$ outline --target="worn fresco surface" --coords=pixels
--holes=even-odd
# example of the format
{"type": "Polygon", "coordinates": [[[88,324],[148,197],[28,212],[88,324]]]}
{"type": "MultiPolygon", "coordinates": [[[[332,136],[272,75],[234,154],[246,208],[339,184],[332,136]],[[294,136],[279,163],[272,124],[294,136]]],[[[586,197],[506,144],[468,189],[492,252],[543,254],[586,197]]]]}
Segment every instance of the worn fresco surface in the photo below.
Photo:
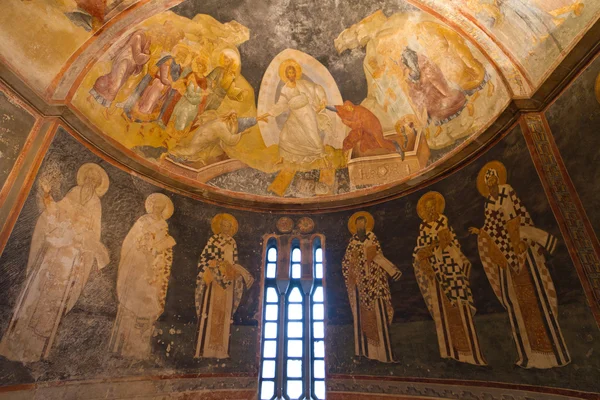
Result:
{"type": "MultiPolygon", "coordinates": [[[[576,389],[597,392],[598,330],[526,149],[519,127],[492,149],[454,175],[423,190],[390,202],[358,210],[312,216],[317,231],[326,237],[326,363],[329,374],[437,378],[490,381],[576,389]],[[534,314],[540,324],[552,318],[556,323],[550,350],[517,352],[517,338],[530,334],[530,326],[511,326],[509,317],[525,310],[508,312],[490,267],[499,258],[486,259],[486,249],[468,229],[474,227],[495,237],[484,216],[485,199],[480,192],[482,183],[493,182],[492,173],[477,177],[486,163],[492,162],[502,189],[507,182],[516,194],[500,197],[513,207],[525,207],[531,219],[526,223],[541,231],[525,230],[520,239],[533,249],[535,270],[547,270],[544,280],[550,298],[551,314],[534,314]],[[356,357],[349,266],[374,261],[371,265],[374,291],[358,291],[360,295],[381,300],[387,312],[379,317],[380,348],[366,347],[369,356],[356,357]],[[460,283],[461,311],[447,316],[451,329],[437,326],[452,300],[442,301],[446,286],[429,280],[425,266],[451,273],[460,283]],[[456,322],[476,333],[477,342],[465,349],[456,322]],[[450,257],[421,257],[430,244],[448,249],[450,257]],[[364,254],[351,250],[363,248],[363,233],[381,255],[365,249],[364,254]],[[540,232],[556,239],[542,244],[527,232],[540,232]],[[445,333],[456,342],[448,350],[439,344],[445,333]],[[428,226],[425,221],[444,215],[442,224],[428,226]],[[553,343],[567,352],[555,355],[553,343]],[[432,293],[437,293],[439,302],[432,302],[432,293]],[[347,221],[355,219],[350,233],[347,221]]],[[[261,282],[262,235],[275,232],[280,215],[228,210],[169,193],[116,169],[86,150],[66,132],[59,132],[46,158],[1,259],[0,284],[4,293],[0,310],[1,347],[0,371],[4,385],[46,381],[177,374],[212,374],[235,373],[256,378],[259,356],[257,323],[261,282]],[[208,288],[233,277],[236,283],[210,295],[233,299],[233,322],[222,321],[204,300],[208,288]],[[30,274],[35,268],[65,272],[69,266],[79,266],[68,276],[30,274]],[[25,332],[30,329],[46,341],[55,330],[50,348],[41,348],[25,332]],[[39,253],[39,231],[49,247],[61,249],[61,258],[50,252],[39,253]],[[90,205],[83,219],[76,204],[87,199],[99,205],[93,213],[90,205]],[[36,292],[35,287],[45,279],[53,280],[55,291],[36,292]],[[156,277],[124,285],[132,271],[140,276],[156,277]],[[40,222],[59,224],[62,234],[53,238],[52,231],[40,222]],[[56,318],[52,308],[65,307],[64,302],[70,303],[63,318],[56,318]],[[65,280],[75,282],[79,292],[65,292],[65,280]],[[68,240],[70,231],[86,239],[68,240]],[[85,225],[86,219],[98,219],[100,224],[85,225]],[[73,251],[82,251],[88,256],[78,259],[73,251]],[[134,260],[146,258],[146,269],[134,260]],[[208,346],[213,338],[227,339],[208,346]],[[53,215],[52,207],[67,211],[53,215]]],[[[522,301],[517,284],[508,299],[522,301]]],[[[360,286],[367,282],[355,277],[353,282],[360,286]]],[[[524,252],[514,249],[517,258],[524,252]]]]}
{"type": "Polygon", "coordinates": [[[2,188],[18,157],[35,122],[35,117],[21,106],[17,104],[9,97],[8,93],[0,89],[0,189],[2,188]]]}
{"type": "Polygon", "coordinates": [[[552,131],[554,139],[591,223],[597,234],[600,230],[600,214],[598,210],[600,203],[596,195],[596,191],[591,183],[600,180],[600,173],[598,169],[600,158],[598,138],[596,133],[600,124],[600,59],[597,58],[582,74],[557,100],[553,105],[549,107],[545,115],[552,131]]]}

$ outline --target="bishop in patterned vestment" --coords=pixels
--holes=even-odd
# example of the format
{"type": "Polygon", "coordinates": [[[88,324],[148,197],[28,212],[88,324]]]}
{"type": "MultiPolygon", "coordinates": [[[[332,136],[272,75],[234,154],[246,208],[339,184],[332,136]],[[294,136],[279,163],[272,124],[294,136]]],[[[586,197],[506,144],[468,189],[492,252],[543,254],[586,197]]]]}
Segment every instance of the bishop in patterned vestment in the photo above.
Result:
{"type": "Polygon", "coordinates": [[[240,303],[244,290],[250,288],[254,281],[252,275],[238,263],[237,245],[233,237],[237,231],[238,224],[236,218],[228,214],[219,214],[213,218],[211,226],[214,234],[209,240],[202,252],[198,265],[199,273],[197,278],[196,299],[196,307],[199,321],[197,333],[197,340],[195,358],[201,357],[223,359],[229,357],[229,351],[230,329],[234,314],[240,303]]]}
{"type": "Polygon", "coordinates": [[[462,252],[454,232],[448,222],[448,218],[443,214],[445,203],[443,196],[437,192],[430,192],[421,197],[417,206],[417,211],[422,220],[417,245],[413,253],[415,275],[427,307],[435,323],[440,354],[441,358],[451,358],[461,362],[477,365],[487,365],[480,349],[479,341],[473,320],[476,311],[469,282],[471,264],[462,252]]]}
{"type": "Polygon", "coordinates": [[[350,232],[353,234],[342,262],[342,268],[354,321],[355,355],[385,362],[394,362],[389,330],[394,312],[392,305],[388,277],[398,280],[401,276],[400,270],[384,257],[380,244],[376,236],[372,231],[374,223],[372,216],[366,212],[358,212],[351,217],[348,224],[350,232]]]}
{"type": "Polygon", "coordinates": [[[558,241],[553,235],[534,227],[531,217],[512,187],[506,183],[506,170],[503,164],[497,161],[492,161],[484,166],[479,174],[477,183],[480,193],[486,198],[485,209],[485,222],[482,229],[470,228],[470,232],[478,236],[478,249],[485,272],[498,299],[507,310],[518,354],[517,365],[526,368],[549,368],[567,365],[570,361],[570,356],[558,322],[557,294],[545,260],[544,251],[552,255],[558,241]]]}

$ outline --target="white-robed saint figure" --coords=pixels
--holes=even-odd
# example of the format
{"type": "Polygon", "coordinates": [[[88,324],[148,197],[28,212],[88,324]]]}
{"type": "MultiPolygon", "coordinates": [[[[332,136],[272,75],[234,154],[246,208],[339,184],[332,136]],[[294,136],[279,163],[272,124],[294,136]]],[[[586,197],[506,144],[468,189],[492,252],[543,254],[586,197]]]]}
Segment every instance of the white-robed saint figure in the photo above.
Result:
{"type": "Polygon", "coordinates": [[[518,354],[517,365],[524,368],[549,368],[567,365],[570,361],[570,356],[558,322],[558,305],[556,290],[545,261],[544,252],[553,253],[557,243],[556,237],[535,227],[527,210],[512,187],[506,183],[507,179],[505,166],[497,160],[486,164],[479,173],[477,180],[478,191],[486,198],[485,207],[485,222],[483,228],[470,228],[470,233],[478,235],[478,249],[485,272],[500,303],[507,309],[518,354]]]}
{"type": "Polygon", "coordinates": [[[41,183],[43,209],[33,232],[24,286],[16,302],[13,316],[0,344],[0,354],[11,360],[25,362],[33,362],[48,358],[56,337],[62,319],[76,304],[87,282],[94,265],[101,269],[109,263],[109,252],[101,242],[101,197],[108,191],[109,179],[105,171],[98,164],[88,163],[81,166],[77,174],[77,186],[73,187],[60,201],[53,201],[48,183],[41,183]]]}
{"type": "Polygon", "coordinates": [[[224,213],[215,215],[211,223],[213,234],[204,248],[199,259],[196,293],[196,308],[199,321],[198,325],[195,357],[224,359],[229,357],[229,347],[231,328],[233,317],[240,303],[243,293],[252,286],[254,279],[250,273],[238,263],[238,256],[237,245],[233,237],[238,231],[238,222],[232,215],[224,213]]]}
{"type": "Polygon", "coordinates": [[[417,212],[422,221],[416,247],[413,253],[415,276],[424,300],[435,324],[441,358],[449,358],[476,365],[487,365],[481,351],[478,337],[473,320],[476,310],[469,281],[471,264],[462,252],[459,243],[447,217],[443,214],[445,207],[445,199],[440,193],[431,191],[422,196],[417,205],[417,212]]]}
{"type": "Polygon", "coordinates": [[[323,141],[323,137],[332,130],[332,121],[326,113],[327,97],[323,87],[307,80],[302,79],[302,69],[299,63],[291,58],[282,62],[279,68],[280,79],[285,83],[276,104],[266,113],[258,117],[257,120],[267,122],[269,117],[276,117],[286,112],[290,112],[280,133],[279,144],[279,153],[280,157],[278,164],[285,162],[294,164],[307,165],[317,160],[324,160],[327,164],[325,147],[323,141]]]}
{"type": "Polygon", "coordinates": [[[132,359],[147,359],[151,354],[151,340],[154,330],[154,324],[163,312],[173,257],[172,249],[177,242],[169,235],[167,221],[174,212],[173,202],[165,195],[160,193],[154,193],[147,197],[145,204],[146,214],[139,218],[128,233],[122,245],[120,262],[118,268],[117,287],[118,309],[110,340],[110,351],[132,359]]]}
{"type": "Polygon", "coordinates": [[[397,281],[402,275],[399,269],[383,256],[380,244],[376,236],[372,231],[375,222],[371,214],[361,211],[356,213],[349,219],[348,228],[353,235],[347,248],[342,263],[342,270],[353,315],[355,346],[355,355],[383,362],[394,362],[394,358],[390,339],[389,328],[393,319],[394,311],[392,307],[388,276],[397,281]]]}

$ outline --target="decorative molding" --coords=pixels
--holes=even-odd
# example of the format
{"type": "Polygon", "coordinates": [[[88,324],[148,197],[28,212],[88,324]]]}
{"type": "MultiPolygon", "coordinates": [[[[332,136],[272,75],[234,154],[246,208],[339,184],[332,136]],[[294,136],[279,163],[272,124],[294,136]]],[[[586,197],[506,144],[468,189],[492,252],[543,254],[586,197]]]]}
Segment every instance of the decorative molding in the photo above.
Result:
{"type": "Polygon", "coordinates": [[[573,184],[568,174],[545,117],[541,114],[525,114],[522,119],[522,130],[537,171],[568,248],[569,252],[574,263],[596,321],[600,326],[600,245],[573,184]]]}
{"type": "Polygon", "coordinates": [[[379,399],[382,394],[391,400],[397,396],[401,399],[408,398],[415,399],[438,399],[503,400],[507,399],[516,400],[556,400],[579,399],[591,400],[599,398],[597,394],[542,387],[534,387],[522,388],[515,385],[498,385],[497,387],[467,382],[454,381],[447,383],[425,380],[414,381],[404,380],[349,379],[328,379],[327,384],[328,399],[379,399]]]}

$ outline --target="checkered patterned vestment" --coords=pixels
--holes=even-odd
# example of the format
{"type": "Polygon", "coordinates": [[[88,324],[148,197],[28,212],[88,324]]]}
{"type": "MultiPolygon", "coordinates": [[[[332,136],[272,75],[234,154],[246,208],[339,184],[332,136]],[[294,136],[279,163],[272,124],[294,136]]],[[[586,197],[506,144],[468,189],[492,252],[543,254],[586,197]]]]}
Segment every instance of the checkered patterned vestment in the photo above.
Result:
{"type": "Polygon", "coordinates": [[[415,274],[425,301],[433,315],[433,303],[431,290],[435,290],[432,284],[432,274],[440,285],[445,295],[452,304],[466,303],[474,309],[473,298],[469,283],[471,264],[460,249],[460,245],[453,230],[449,225],[447,216],[441,215],[435,222],[422,222],[416,246],[413,253],[415,274]],[[423,249],[428,250],[430,255],[426,261],[428,272],[417,259],[418,252],[423,249]],[[439,245],[439,235],[441,231],[447,231],[450,236],[450,243],[443,249],[439,245]]]}

